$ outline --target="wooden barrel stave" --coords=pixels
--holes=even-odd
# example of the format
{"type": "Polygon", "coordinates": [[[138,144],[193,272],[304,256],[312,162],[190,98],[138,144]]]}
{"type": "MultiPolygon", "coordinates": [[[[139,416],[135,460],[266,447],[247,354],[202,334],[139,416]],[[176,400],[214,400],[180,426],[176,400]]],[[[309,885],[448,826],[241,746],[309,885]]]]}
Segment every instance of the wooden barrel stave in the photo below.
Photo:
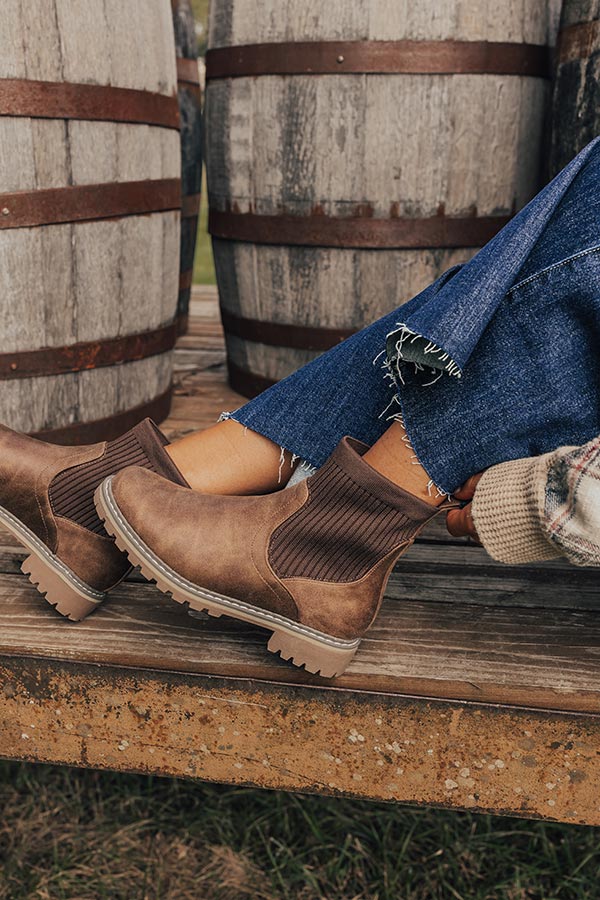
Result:
{"type": "MultiPolygon", "coordinates": [[[[270,321],[343,330],[351,322],[376,320],[409,298],[453,265],[465,261],[475,252],[474,248],[420,251],[396,251],[340,250],[327,248],[261,247],[229,241],[215,241],[216,271],[221,294],[228,302],[222,306],[248,318],[264,317],[270,321]],[[270,309],[265,313],[256,302],[267,293],[270,309]],[[334,302],[323,303],[323,296],[334,302]]],[[[226,329],[227,352],[230,360],[238,369],[261,374],[270,381],[274,381],[317,357],[320,351],[269,345],[241,339],[226,329]]]]}
{"type": "Polygon", "coordinates": [[[549,158],[549,175],[554,177],[584,146],[600,134],[600,2],[596,0],[565,0],[562,12],[556,58],[551,117],[551,144],[549,158]]]}
{"type": "Polygon", "coordinates": [[[539,79],[511,80],[490,74],[482,85],[480,76],[462,75],[450,86],[448,76],[344,76],[310,76],[245,78],[214,81],[207,92],[206,121],[210,152],[210,208],[224,210],[236,203],[235,211],[274,214],[352,216],[359,210],[364,217],[436,216],[442,209],[456,216],[509,214],[528,200],[537,181],[542,120],[539,114],[530,121],[531,112],[542,109],[548,88],[539,79]],[[406,142],[402,121],[419,121],[423,141],[406,142]],[[483,107],[495,110],[493,121],[482,123],[482,109],[468,101],[476,90],[483,107]],[[448,121],[460,121],[460,141],[448,143],[448,121]],[[364,158],[377,158],[377,166],[365,171],[364,158]],[[517,159],[515,145],[522,152],[517,159]]]}
{"type": "MultiPolygon", "coordinates": [[[[23,296],[21,311],[11,302],[16,321],[3,320],[3,352],[105,339],[142,330],[156,328],[173,318],[174,291],[178,282],[179,235],[177,211],[138,217],[25,230],[0,231],[0,290],[5,297],[23,296]],[[21,314],[28,298],[41,298],[41,284],[47,297],[53,298],[51,311],[40,302],[28,304],[28,319],[21,314]],[[27,230],[27,253],[24,257],[22,240],[27,230]]],[[[72,159],[72,177],[75,184],[130,180],[136,178],[178,177],[177,133],[137,126],[141,133],[134,134],[127,126],[104,123],[73,122],[69,124],[72,159]],[[90,153],[92,147],[103,147],[106,155],[90,153]],[[116,162],[118,152],[127,163],[119,168],[116,162]]],[[[131,363],[117,369],[99,369],[94,372],[95,389],[87,372],[71,376],[70,407],[80,419],[105,418],[111,405],[115,412],[142,403],[165,391],[170,383],[170,368],[163,363],[153,371],[148,361],[131,363]]],[[[14,394],[10,421],[23,430],[40,430],[56,427],[64,418],[66,405],[47,401],[48,416],[33,425],[26,409],[31,393],[53,392],[48,378],[3,383],[1,395],[14,394]]],[[[65,183],[65,156],[52,171],[46,158],[46,177],[42,183],[34,169],[18,187],[57,186],[65,183]]],[[[36,122],[36,135],[31,146],[52,146],[52,139],[44,140],[44,129],[54,131],[57,123],[36,122]]],[[[16,187],[7,165],[0,174],[0,193],[16,187]]],[[[13,156],[13,165],[23,172],[23,157],[13,156]]]]}
{"type": "MultiPolygon", "coordinates": [[[[0,231],[0,290],[3,301],[3,353],[108,339],[162,326],[173,319],[178,287],[179,213],[173,210],[104,220],[0,231]]],[[[106,85],[173,95],[176,83],[170,4],[153,0],[150,12],[141,0],[123,4],[106,1],[93,5],[83,18],[73,15],[72,5],[60,0],[48,5],[46,19],[24,2],[11,0],[12,12],[21,11],[32,40],[8,41],[10,52],[0,60],[0,77],[106,85]]],[[[0,194],[46,188],[179,178],[179,135],[174,129],[106,121],[52,120],[0,116],[0,194]]],[[[37,432],[70,424],[108,418],[164,395],[171,383],[171,352],[158,356],[65,375],[3,380],[0,395],[0,419],[18,429],[37,432]]]]}
{"type": "Polygon", "coordinates": [[[193,12],[189,0],[172,0],[174,29],[178,71],[178,96],[180,117],[181,141],[182,216],[181,221],[180,280],[177,313],[180,333],[184,333],[187,329],[198,222],[202,175],[202,128],[201,93],[197,61],[198,51],[193,12]]]}
{"type": "MultiPolygon", "coordinates": [[[[19,429],[27,433],[41,434],[74,426],[73,439],[67,437],[62,443],[78,443],[78,434],[90,436],[83,441],[93,441],[119,435],[120,430],[111,430],[110,422],[119,413],[147,405],[151,410],[154,400],[168,392],[172,374],[172,354],[166,353],[155,357],[115,367],[44,378],[44,391],[32,390],[25,400],[22,392],[14,388],[20,382],[8,382],[2,385],[2,408],[3,422],[19,423],[19,429]],[[94,405],[94,418],[82,420],[81,409],[88,406],[88,398],[91,393],[97,395],[97,401],[94,405]],[[103,432],[98,432],[92,427],[86,429],[86,423],[93,423],[107,419],[103,432]],[[132,381],[140,385],[136,392],[136,402],[132,402],[132,393],[129,387],[132,381]],[[61,411],[60,419],[56,415],[56,408],[61,411]]],[[[33,382],[42,379],[26,379],[33,382]]],[[[163,406],[163,418],[167,414],[163,406]]]]}
{"type": "MultiPolygon", "coordinates": [[[[497,229],[537,191],[543,121],[549,86],[540,78],[499,75],[337,74],[284,76],[263,74],[258,77],[217,78],[208,82],[206,102],[207,166],[211,212],[229,214],[230,232],[212,227],[221,304],[226,315],[270,322],[343,329],[358,328],[406,301],[455,262],[467,260],[492,234],[481,228],[475,245],[465,238],[462,245],[372,248],[318,245],[333,219],[351,217],[357,230],[373,231],[372,223],[388,221],[394,230],[399,219],[431,219],[436,227],[440,216],[462,217],[471,237],[474,216],[497,221],[497,229]],[[314,247],[286,245],[293,219],[279,245],[268,246],[256,231],[253,243],[239,239],[239,225],[244,213],[265,217],[282,215],[303,219],[303,235],[315,231],[314,247]]],[[[318,18],[313,4],[263,4],[253,15],[234,0],[222,0],[212,6],[209,42],[211,48],[285,41],[319,41],[442,40],[552,43],[556,28],[557,3],[552,2],[542,16],[534,0],[487,4],[470,14],[465,3],[449,3],[432,13],[427,4],[368,2],[319,5],[318,18]]],[[[229,333],[225,324],[230,370],[245,370],[276,381],[319,353],[264,343],[229,333]]],[[[252,228],[265,224],[253,218],[252,228]]],[[[244,388],[236,375],[236,389],[244,388]]]]}
{"type": "Polygon", "coordinates": [[[463,40],[504,40],[537,43],[555,43],[562,0],[550,0],[542,5],[536,0],[478,0],[477,5],[456,0],[445,0],[434,7],[427,3],[415,3],[411,0],[367,0],[348,4],[346,0],[304,0],[303,4],[294,0],[262,0],[258,3],[237,3],[232,0],[211,3],[209,26],[209,48],[256,43],[258,34],[261,42],[332,40],[393,40],[400,36],[414,40],[444,40],[450,37],[463,40]]]}

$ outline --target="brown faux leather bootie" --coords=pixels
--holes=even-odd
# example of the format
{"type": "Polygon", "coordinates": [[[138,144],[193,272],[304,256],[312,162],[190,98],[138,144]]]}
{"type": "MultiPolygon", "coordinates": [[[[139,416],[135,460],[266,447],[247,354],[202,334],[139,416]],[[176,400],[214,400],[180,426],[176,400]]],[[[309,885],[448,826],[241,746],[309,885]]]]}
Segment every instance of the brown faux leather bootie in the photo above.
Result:
{"type": "Polygon", "coordinates": [[[456,503],[435,507],[411,495],[382,476],[361,458],[367,447],[345,437],[325,465],[308,480],[272,495],[249,497],[211,496],[185,491],[140,468],[128,468],[103,482],[96,492],[96,506],[108,532],[148,578],[155,579],[159,588],[190,608],[217,616],[224,614],[265,627],[273,632],[267,648],[309,671],[329,677],[341,673],[350,662],[378,611],[387,579],[396,560],[431,518],[456,503]]]}
{"type": "Polygon", "coordinates": [[[0,426],[0,520],[30,552],[21,567],[50,603],[63,615],[75,621],[82,619],[97,608],[107,594],[130,570],[131,564],[106,533],[94,507],[93,496],[95,489],[102,480],[125,466],[135,465],[159,474],[182,486],[188,485],[164,449],[169,442],[150,419],[146,419],[117,440],[78,447],[49,444],[0,426]]]}

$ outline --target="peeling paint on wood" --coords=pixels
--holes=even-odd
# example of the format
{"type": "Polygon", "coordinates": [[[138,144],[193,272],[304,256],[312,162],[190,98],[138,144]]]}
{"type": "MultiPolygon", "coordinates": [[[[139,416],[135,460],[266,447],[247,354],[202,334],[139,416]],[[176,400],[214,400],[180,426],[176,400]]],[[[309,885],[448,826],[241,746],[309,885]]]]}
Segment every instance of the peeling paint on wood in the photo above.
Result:
{"type": "Polygon", "coordinates": [[[30,660],[26,662],[0,659],[0,754],[15,758],[135,772],[145,772],[263,787],[468,809],[600,825],[600,716],[551,715],[537,711],[389,696],[162,673],[141,672],[30,660]]]}

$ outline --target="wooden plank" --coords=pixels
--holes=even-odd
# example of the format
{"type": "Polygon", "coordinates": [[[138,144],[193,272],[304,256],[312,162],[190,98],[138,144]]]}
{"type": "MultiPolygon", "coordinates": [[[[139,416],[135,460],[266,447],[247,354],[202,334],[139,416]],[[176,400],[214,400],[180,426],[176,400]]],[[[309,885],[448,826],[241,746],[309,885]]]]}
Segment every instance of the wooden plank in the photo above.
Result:
{"type": "Polygon", "coordinates": [[[170,415],[162,427],[166,434],[171,438],[180,433],[185,427],[186,433],[204,428],[215,423],[222,411],[233,411],[246,401],[242,398],[227,385],[223,376],[223,368],[214,367],[208,370],[190,373],[184,377],[179,377],[175,387],[173,401],[170,415]]]}
{"type": "Polygon", "coordinates": [[[600,750],[600,716],[567,715],[551,716],[538,710],[500,709],[488,706],[300,687],[163,672],[138,671],[81,664],[0,657],[0,754],[13,758],[123,771],[154,773],[245,785],[486,811],[600,825],[600,769],[594,764],[600,750]]]}
{"type": "Polygon", "coordinates": [[[72,625],[59,618],[24,578],[0,574],[0,655],[35,657],[170,671],[308,685],[327,685],[336,688],[506,704],[575,712],[600,712],[600,622],[596,612],[547,609],[542,616],[539,609],[489,607],[463,603],[386,599],[376,621],[347,672],[330,682],[291,666],[266,651],[266,632],[226,618],[216,620],[192,617],[150,585],[130,582],[117,587],[108,603],[79,625],[72,625]]]}
{"type": "Polygon", "coordinates": [[[194,284],[191,289],[190,310],[190,315],[194,316],[198,314],[198,306],[207,301],[212,304],[214,302],[218,303],[218,291],[216,285],[212,285],[194,284]]]}
{"type": "Polygon", "coordinates": [[[190,320],[190,327],[187,334],[179,338],[177,347],[183,349],[203,348],[224,352],[223,334],[221,325],[206,318],[195,318],[190,320]]]}
{"type": "Polygon", "coordinates": [[[177,349],[174,355],[173,364],[174,379],[177,381],[179,375],[200,371],[223,365],[225,357],[224,351],[220,349],[206,348],[196,346],[189,349],[177,349]]]}
{"type": "Polygon", "coordinates": [[[565,559],[515,566],[508,566],[491,559],[483,548],[449,543],[434,544],[424,540],[415,545],[401,558],[392,575],[385,594],[393,598],[448,603],[473,604],[494,607],[535,607],[541,610],[553,608],[568,610],[600,610],[600,583],[594,569],[573,567],[565,559]]]}
{"type": "MultiPolygon", "coordinates": [[[[491,561],[483,549],[450,538],[438,519],[400,562],[392,576],[381,613],[347,672],[331,682],[292,667],[266,652],[266,632],[228,619],[192,618],[134,572],[97,613],[76,626],[58,617],[18,571],[25,552],[5,530],[0,530],[0,756],[162,774],[291,790],[312,791],[600,824],[597,757],[600,752],[600,590],[593,572],[556,562],[509,568],[491,561]]],[[[180,349],[173,415],[163,425],[171,436],[211,424],[221,409],[234,409],[242,400],[225,385],[224,363],[206,367],[222,350],[214,292],[193,308],[193,330],[180,349]],[[194,335],[206,325],[213,326],[204,343],[194,335]]]]}
{"type": "MultiPolygon", "coordinates": [[[[424,540],[412,547],[399,561],[391,577],[385,595],[391,599],[497,607],[532,607],[540,609],[600,610],[600,589],[595,572],[585,569],[577,569],[560,560],[515,567],[508,567],[491,559],[483,549],[472,546],[447,543],[438,544],[424,540]]],[[[27,552],[9,532],[0,532],[0,574],[18,574],[27,552]]]]}

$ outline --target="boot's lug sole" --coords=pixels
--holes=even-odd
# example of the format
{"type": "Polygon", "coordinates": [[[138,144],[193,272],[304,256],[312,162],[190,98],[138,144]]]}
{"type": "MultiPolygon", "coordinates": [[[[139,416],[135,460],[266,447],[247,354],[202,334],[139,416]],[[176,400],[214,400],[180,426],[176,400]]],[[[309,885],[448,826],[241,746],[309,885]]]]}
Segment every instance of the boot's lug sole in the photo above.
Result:
{"type": "Polygon", "coordinates": [[[87,585],[53,553],[43,543],[34,533],[9,511],[0,506],[0,520],[14,536],[26,547],[30,554],[22,563],[21,569],[50,605],[66,618],[72,621],[80,621],[97,609],[106,597],[106,593],[97,591],[87,585]]]}
{"type": "Polygon", "coordinates": [[[312,673],[328,678],[341,674],[353,658],[360,643],[359,639],[347,641],[316,631],[277,614],[266,611],[237,599],[218,594],[190,582],[168,566],[146,545],[123,516],[114,498],[110,476],[96,490],[94,500],[98,514],[103,521],[107,533],[114,537],[118,548],[127,554],[131,563],[138,566],[145,577],[156,582],[158,588],[178,603],[187,605],[188,611],[218,617],[225,615],[268,629],[272,632],[267,648],[274,653],[280,653],[282,658],[312,673]]]}

